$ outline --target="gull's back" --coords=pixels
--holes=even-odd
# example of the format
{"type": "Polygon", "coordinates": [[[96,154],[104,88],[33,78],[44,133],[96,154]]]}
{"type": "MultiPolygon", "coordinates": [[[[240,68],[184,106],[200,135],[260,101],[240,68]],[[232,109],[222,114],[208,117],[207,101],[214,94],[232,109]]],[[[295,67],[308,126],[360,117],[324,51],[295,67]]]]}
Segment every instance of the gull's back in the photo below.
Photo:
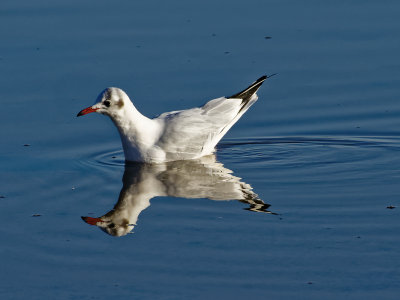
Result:
{"type": "Polygon", "coordinates": [[[267,77],[263,76],[246,89],[230,97],[223,97],[212,100],[201,107],[186,110],[164,113],[154,120],[163,124],[163,130],[158,141],[155,146],[161,148],[165,153],[165,160],[168,161],[190,159],[196,158],[213,153],[216,145],[228,131],[240,118],[247,110],[252,105],[256,102],[258,98],[256,92],[267,77]]]}

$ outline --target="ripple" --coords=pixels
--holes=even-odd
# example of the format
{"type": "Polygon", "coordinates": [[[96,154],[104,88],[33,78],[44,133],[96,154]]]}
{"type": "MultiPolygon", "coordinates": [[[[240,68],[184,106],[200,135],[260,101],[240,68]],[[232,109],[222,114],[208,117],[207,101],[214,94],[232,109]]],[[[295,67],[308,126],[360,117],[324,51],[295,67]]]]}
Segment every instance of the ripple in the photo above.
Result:
{"type": "Polygon", "coordinates": [[[84,166],[93,168],[106,170],[112,167],[116,167],[120,168],[125,166],[125,160],[123,150],[118,147],[112,147],[108,146],[107,148],[97,152],[91,151],[84,156],[80,161],[79,159],[79,164],[84,166]]]}
{"type": "MultiPolygon", "coordinates": [[[[252,167],[281,167],[285,168],[300,167],[313,167],[340,164],[363,162],[368,161],[372,163],[384,162],[386,156],[384,154],[385,151],[396,151],[400,150],[400,139],[397,137],[274,137],[270,138],[260,137],[254,137],[245,139],[241,138],[233,139],[226,139],[219,144],[217,148],[217,155],[222,162],[228,160],[240,164],[248,164],[252,167]]],[[[88,150],[87,153],[79,162],[80,164],[98,169],[106,169],[110,167],[123,167],[125,163],[123,150],[118,146],[107,145],[100,152],[98,146],[88,150]]]]}
{"type": "Polygon", "coordinates": [[[354,146],[379,146],[386,147],[391,146],[400,147],[398,137],[304,137],[298,136],[300,137],[274,137],[268,138],[262,137],[258,137],[243,139],[244,138],[231,139],[227,139],[220,143],[218,146],[219,149],[231,148],[236,146],[247,145],[260,145],[283,144],[306,144],[329,145],[354,146]]]}
{"type": "Polygon", "coordinates": [[[94,156],[94,162],[95,162],[100,165],[109,166],[124,166],[125,162],[125,160],[123,150],[114,150],[103,153],[104,152],[99,153],[94,156]]]}
{"type": "Polygon", "coordinates": [[[247,168],[255,174],[257,173],[269,178],[274,174],[272,180],[304,182],[312,181],[317,182],[333,180],[340,182],[347,181],[349,185],[353,181],[359,181],[370,177],[385,178],[390,172],[397,176],[398,171],[395,166],[400,160],[397,155],[392,153],[400,150],[399,138],[395,137],[279,137],[271,138],[228,139],[219,145],[218,156],[220,160],[234,164],[238,167],[247,168]]]}

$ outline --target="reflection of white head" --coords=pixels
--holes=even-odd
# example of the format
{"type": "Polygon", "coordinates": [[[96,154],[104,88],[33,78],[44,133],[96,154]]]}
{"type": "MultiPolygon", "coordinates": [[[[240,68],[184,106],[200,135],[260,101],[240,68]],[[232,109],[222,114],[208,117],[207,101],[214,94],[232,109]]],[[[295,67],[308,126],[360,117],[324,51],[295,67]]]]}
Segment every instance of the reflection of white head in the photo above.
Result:
{"type": "Polygon", "coordinates": [[[117,203],[113,209],[102,217],[98,218],[82,217],[86,222],[92,225],[96,225],[110,235],[119,236],[125,235],[133,229],[137,222],[139,214],[150,205],[150,199],[157,196],[167,196],[187,198],[206,198],[214,200],[237,200],[249,204],[249,210],[266,212],[269,205],[264,203],[252,190],[251,186],[245,183],[240,181],[240,178],[233,175],[231,170],[224,168],[222,164],[216,161],[215,156],[211,155],[197,160],[178,161],[159,164],[130,164],[126,166],[123,178],[123,186],[117,203]]]}

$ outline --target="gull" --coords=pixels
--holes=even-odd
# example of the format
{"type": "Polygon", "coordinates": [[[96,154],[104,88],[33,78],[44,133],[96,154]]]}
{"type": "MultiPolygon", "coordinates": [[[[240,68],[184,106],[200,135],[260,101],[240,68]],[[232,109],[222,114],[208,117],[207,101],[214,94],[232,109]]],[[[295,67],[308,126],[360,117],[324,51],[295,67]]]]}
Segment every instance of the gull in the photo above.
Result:
{"type": "Polygon", "coordinates": [[[140,113],[124,91],[115,87],[110,87],[103,90],[97,98],[95,104],[80,111],[76,116],[80,116],[95,112],[109,116],[119,131],[126,161],[131,162],[158,163],[181,160],[195,159],[212,154],[217,144],[228,131],[250,107],[257,101],[258,97],[256,93],[264,81],[275,74],[267,76],[262,76],[244,90],[229,97],[221,97],[209,101],[202,106],[190,109],[164,113],[152,119],[148,118],[140,113]]]}

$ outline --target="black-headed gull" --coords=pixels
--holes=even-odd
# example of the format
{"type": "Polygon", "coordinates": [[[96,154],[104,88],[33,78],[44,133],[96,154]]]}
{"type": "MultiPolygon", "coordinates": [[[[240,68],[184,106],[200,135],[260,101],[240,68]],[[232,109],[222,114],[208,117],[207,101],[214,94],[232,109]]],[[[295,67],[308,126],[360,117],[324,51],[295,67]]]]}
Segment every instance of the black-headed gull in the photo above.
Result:
{"type": "Polygon", "coordinates": [[[223,97],[211,100],[201,107],[164,113],[157,117],[152,119],[146,117],[137,110],[125,92],[119,88],[111,87],[101,92],[94,105],[80,111],[77,116],[80,116],[95,112],[109,116],[116,126],[120,134],[126,161],[153,163],[181,160],[194,159],[213,153],[217,144],[226,133],[258,98],[256,93],[264,81],[273,75],[261,77],[244,90],[229,97],[223,97]]]}

